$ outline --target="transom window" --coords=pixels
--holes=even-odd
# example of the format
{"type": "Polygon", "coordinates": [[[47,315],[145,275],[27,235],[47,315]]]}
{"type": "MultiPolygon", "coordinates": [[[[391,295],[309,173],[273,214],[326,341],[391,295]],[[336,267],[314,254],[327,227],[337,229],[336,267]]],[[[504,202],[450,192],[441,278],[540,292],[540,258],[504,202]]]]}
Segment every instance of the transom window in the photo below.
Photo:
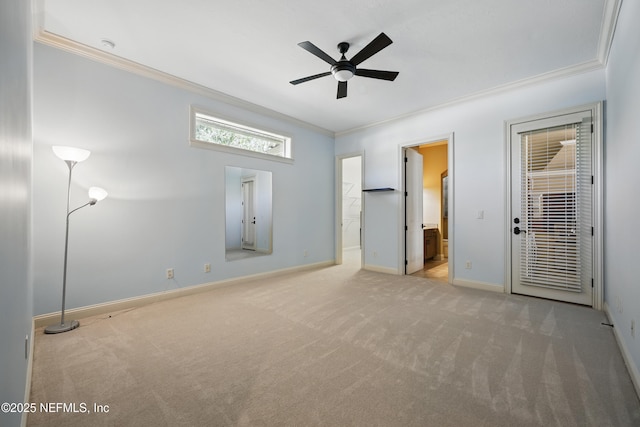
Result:
{"type": "Polygon", "coordinates": [[[229,121],[192,108],[191,113],[191,143],[200,147],[213,148],[220,148],[224,151],[231,151],[237,154],[254,155],[259,157],[291,159],[291,138],[268,131],[229,121]]]}

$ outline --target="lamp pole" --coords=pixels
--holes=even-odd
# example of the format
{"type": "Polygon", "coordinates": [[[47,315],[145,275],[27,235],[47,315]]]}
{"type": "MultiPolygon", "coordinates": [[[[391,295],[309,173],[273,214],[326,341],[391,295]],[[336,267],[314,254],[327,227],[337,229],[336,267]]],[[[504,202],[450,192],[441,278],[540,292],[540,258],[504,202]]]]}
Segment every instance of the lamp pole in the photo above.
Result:
{"type": "Polygon", "coordinates": [[[70,192],[72,173],[73,168],[78,162],[86,159],[89,155],[88,150],[75,149],[71,147],[53,147],[54,153],[66,163],[69,169],[67,192],[66,226],[65,235],[64,257],[63,266],[63,280],[62,295],[61,316],[60,323],[49,326],[45,328],[44,332],[48,334],[54,334],[68,331],[79,327],[79,323],[76,319],[65,323],[65,311],[66,293],[67,271],[68,248],[69,234],[69,220],[72,213],[86,206],[96,204],[98,200],[102,200],[107,195],[106,191],[96,187],[89,188],[89,194],[90,200],[86,203],[70,211],[70,192]]]}
{"type": "Polygon", "coordinates": [[[45,332],[50,334],[55,333],[65,332],[69,330],[77,328],[79,325],[79,321],[73,320],[69,324],[65,324],[65,311],[66,289],[67,270],[68,248],[69,224],[70,210],[70,191],[72,172],[73,168],[78,162],[70,160],[65,160],[65,162],[68,166],[69,172],[67,195],[66,224],[63,269],[63,281],[62,296],[61,319],[59,325],[51,325],[45,328],[45,332]]]}
{"type": "MultiPolygon", "coordinates": [[[[61,318],[61,326],[64,326],[65,305],[66,293],[67,264],[68,254],[69,219],[70,213],[69,211],[70,203],[70,192],[71,180],[72,172],[73,168],[77,162],[67,160],[65,162],[69,168],[69,174],[67,194],[66,225],[65,237],[64,256],[63,283],[62,299],[61,318]]],[[[76,326],[80,326],[79,325],[78,321],[76,326]]]]}

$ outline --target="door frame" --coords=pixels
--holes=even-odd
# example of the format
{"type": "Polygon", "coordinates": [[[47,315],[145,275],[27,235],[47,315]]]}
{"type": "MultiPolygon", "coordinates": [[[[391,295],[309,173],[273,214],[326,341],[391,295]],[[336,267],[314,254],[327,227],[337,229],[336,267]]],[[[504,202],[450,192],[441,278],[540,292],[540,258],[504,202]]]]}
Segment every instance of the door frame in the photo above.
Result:
{"type": "Polygon", "coordinates": [[[404,149],[412,147],[417,147],[431,144],[445,140],[447,141],[448,185],[448,212],[449,216],[448,227],[448,283],[453,285],[455,274],[455,234],[454,230],[455,218],[455,183],[454,132],[446,134],[427,138],[421,140],[402,143],[398,145],[398,154],[400,163],[398,181],[400,184],[400,199],[397,224],[398,224],[398,275],[405,275],[406,244],[405,223],[406,198],[403,196],[406,190],[404,178],[405,174],[404,149]]]}
{"type": "Polygon", "coordinates": [[[512,206],[512,169],[511,164],[512,128],[517,125],[529,122],[552,118],[558,116],[590,111],[593,118],[594,129],[593,162],[594,187],[593,192],[593,271],[592,308],[599,310],[603,310],[603,187],[603,128],[602,101],[545,113],[538,114],[505,121],[504,126],[505,155],[504,159],[505,165],[505,175],[504,179],[505,187],[504,198],[505,202],[504,229],[505,249],[504,293],[512,294],[512,238],[511,234],[512,206]]]}
{"type": "MultiPolygon", "coordinates": [[[[335,158],[335,232],[335,264],[340,265],[343,263],[343,232],[342,228],[343,210],[343,193],[342,189],[343,171],[343,160],[349,158],[360,157],[361,161],[361,186],[364,181],[365,171],[365,155],[364,151],[360,151],[337,155],[335,158]]],[[[361,236],[361,253],[360,266],[364,265],[365,243],[365,198],[361,197],[361,216],[360,220],[361,236]]]]}

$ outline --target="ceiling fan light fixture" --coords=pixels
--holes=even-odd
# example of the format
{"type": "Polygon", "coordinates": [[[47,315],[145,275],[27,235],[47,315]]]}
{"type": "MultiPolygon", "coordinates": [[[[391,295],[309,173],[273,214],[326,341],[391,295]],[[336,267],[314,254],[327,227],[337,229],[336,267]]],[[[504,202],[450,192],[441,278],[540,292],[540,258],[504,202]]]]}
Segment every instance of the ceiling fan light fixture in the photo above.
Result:
{"type": "Polygon", "coordinates": [[[350,63],[346,61],[341,61],[331,67],[331,72],[336,80],[341,82],[345,82],[353,77],[355,73],[355,67],[350,63]]]}
{"type": "Polygon", "coordinates": [[[348,80],[353,77],[354,73],[352,71],[348,70],[337,70],[339,71],[334,71],[333,74],[336,80],[339,81],[343,82],[348,80]]]}

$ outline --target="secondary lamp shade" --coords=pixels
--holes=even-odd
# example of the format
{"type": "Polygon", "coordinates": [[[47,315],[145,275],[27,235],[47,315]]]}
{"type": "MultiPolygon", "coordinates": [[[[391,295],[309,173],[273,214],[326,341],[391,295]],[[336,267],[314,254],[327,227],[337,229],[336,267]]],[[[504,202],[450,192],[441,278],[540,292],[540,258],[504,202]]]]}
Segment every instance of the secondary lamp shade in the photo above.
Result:
{"type": "Polygon", "coordinates": [[[108,194],[105,190],[99,187],[90,187],[88,192],[89,196],[89,198],[98,201],[100,201],[106,198],[108,194]]]}
{"type": "Polygon", "coordinates": [[[87,159],[90,154],[89,150],[66,146],[52,146],[52,150],[56,156],[65,161],[81,162],[87,159]]]}

